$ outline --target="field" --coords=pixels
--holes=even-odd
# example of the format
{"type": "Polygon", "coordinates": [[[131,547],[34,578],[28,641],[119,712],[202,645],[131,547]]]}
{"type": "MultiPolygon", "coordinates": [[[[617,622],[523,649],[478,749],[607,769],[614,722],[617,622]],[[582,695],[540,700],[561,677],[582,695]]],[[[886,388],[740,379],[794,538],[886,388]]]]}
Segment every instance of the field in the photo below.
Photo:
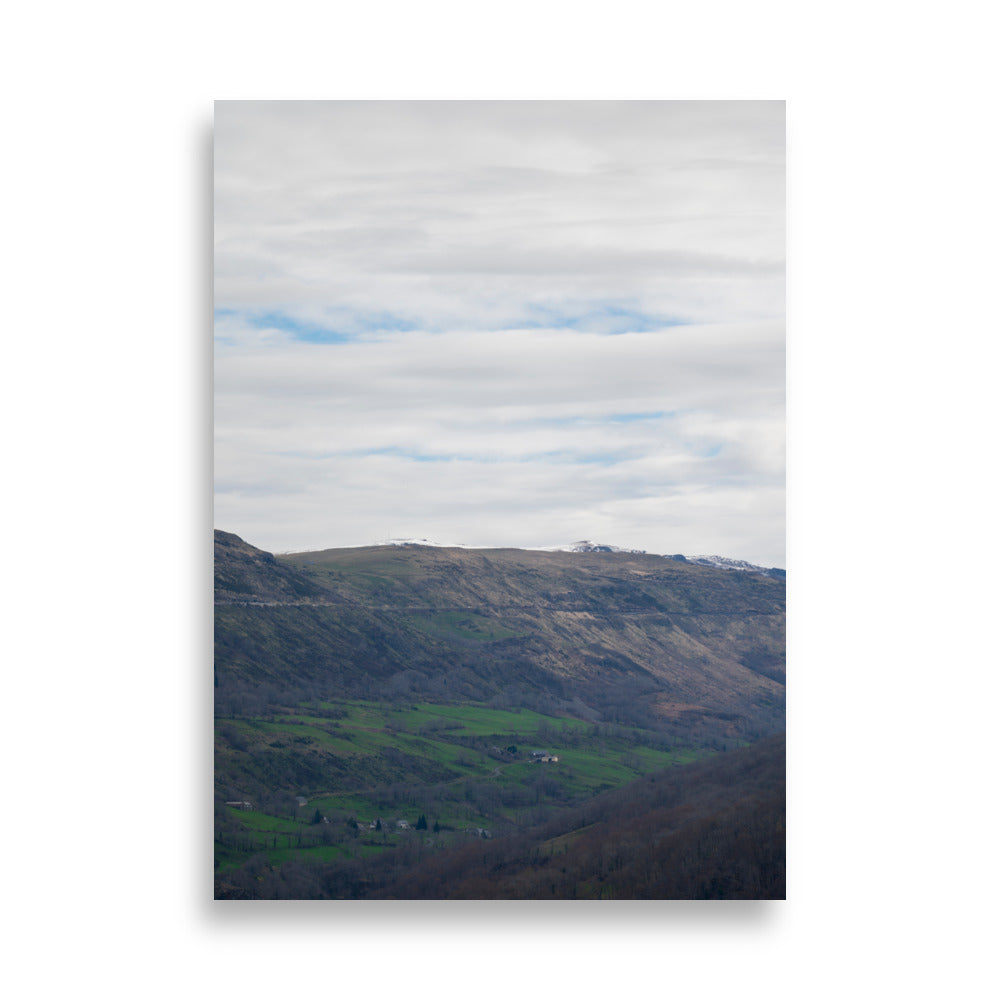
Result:
{"type": "Polygon", "coordinates": [[[216,782],[220,801],[250,801],[251,809],[227,805],[217,819],[216,867],[221,873],[262,853],[270,864],[361,857],[418,842],[425,847],[446,847],[474,836],[486,838],[542,821],[556,809],[625,784],[650,771],[690,762],[706,752],[665,745],[662,737],[636,728],[594,724],[576,719],[476,705],[417,704],[399,705],[360,700],[310,703],[260,718],[218,719],[216,727],[216,782]],[[533,753],[555,754],[557,761],[540,762],[533,753]]]}

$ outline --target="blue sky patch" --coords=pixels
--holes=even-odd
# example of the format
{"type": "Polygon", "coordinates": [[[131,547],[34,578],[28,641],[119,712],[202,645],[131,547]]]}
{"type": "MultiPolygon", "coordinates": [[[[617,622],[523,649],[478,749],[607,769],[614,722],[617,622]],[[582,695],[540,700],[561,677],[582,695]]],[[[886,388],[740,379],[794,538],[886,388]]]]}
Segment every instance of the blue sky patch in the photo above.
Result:
{"type": "MultiPolygon", "coordinates": [[[[417,331],[442,332],[454,328],[456,324],[420,323],[391,312],[360,312],[344,309],[332,310],[328,319],[321,321],[301,318],[280,309],[254,310],[219,307],[214,313],[216,320],[238,318],[254,329],[272,329],[279,330],[303,342],[322,344],[342,343],[373,334],[417,331]]],[[[493,331],[509,328],[528,329],[562,329],[613,336],[631,332],[646,332],[685,325],[686,321],[677,318],[650,314],[635,308],[611,304],[569,309],[528,304],[520,314],[514,313],[498,326],[490,325],[493,331]]]]}
{"type": "Polygon", "coordinates": [[[366,334],[381,332],[402,332],[418,329],[417,325],[399,316],[387,313],[371,314],[348,312],[324,322],[303,319],[279,310],[257,311],[220,308],[215,310],[215,319],[238,317],[254,329],[272,329],[279,330],[300,341],[317,344],[333,344],[353,341],[366,334]]]}
{"type": "Polygon", "coordinates": [[[593,426],[605,423],[620,424],[629,424],[639,422],[675,419],[679,415],[679,411],[659,411],[630,412],[592,415],[580,415],[560,417],[542,417],[513,421],[508,425],[515,427],[530,427],[539,426],[554,427],[593,426]]]}
{"type": "Polygon", "coordinates": [[[579,332],[615,335],[632,332],[648,332],[665,328],[686,325],[687,321],[678,318],[651,314],[631,307],[611,304],[604,304],[571,311],[537,305],[529,307],[528,312],[533,318],[518,325],[529,328],[548,328],[571,329],[579,332]]]}
{"type": "Polygon", "coordinates": [[[565,449],[515,455],[503,455],[456,453],[431,453],[395,446],[358,449],[343,451],[310,452],[286,451],[276,453],[283,457],[321,461],[339,458],[389,457],[417,463],[448,463],[457,462],[482,464],[551,462],[562,465],[598,465],[611,466],[636,458],[634,452],[612,451],[585,453],[565,449]]]}
{"type": "Polygon", "coordinates": [[[676,417],[676,411],[652,411],[648,412],[643,412],[611,414],[601,419],[614,423],[630,423],[644,421],[649,421],[676,417]]]}

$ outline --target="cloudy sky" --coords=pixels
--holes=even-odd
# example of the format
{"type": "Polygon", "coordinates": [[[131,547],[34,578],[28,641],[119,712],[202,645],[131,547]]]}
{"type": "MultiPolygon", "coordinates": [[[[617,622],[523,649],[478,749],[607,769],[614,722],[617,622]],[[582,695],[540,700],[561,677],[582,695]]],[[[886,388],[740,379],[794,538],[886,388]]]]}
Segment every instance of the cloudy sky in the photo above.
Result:
{"type": "Polygon", "coordinates": [[[586,539],[663,553],[718,554],[784,567],[784,105],[780,102],[219,102],[215,118],[215,524],[273,552],[368,544],[393,536],[475,545],[546,546],[586,539]]]}

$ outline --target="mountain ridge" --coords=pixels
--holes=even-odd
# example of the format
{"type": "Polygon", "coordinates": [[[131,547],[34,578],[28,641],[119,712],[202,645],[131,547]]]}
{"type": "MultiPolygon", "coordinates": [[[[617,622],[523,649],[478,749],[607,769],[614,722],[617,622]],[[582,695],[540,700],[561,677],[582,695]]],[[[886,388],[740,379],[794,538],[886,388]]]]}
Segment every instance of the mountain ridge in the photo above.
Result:
{"type": "Polygon", "coordinates": [[[784,893],[785,580],[638,552],[450,548],[418,545],[374,546],[274,555],[232,533],[215,531],[215,762],[216,898],[780,898],[784,893]]]}
{"type": "Polygon", "coordinates": [[[261,686],[342,697],[378,695],[496,701],[525,706],[583,704],[587,713],[618,720],[669,720],[724,737],[766,735],[782,727],[784,716],[784,580],[634,552],[556,552],[509,549],[474,550],[417,546],[361,547],[273,556],[230,533],[216,532],[216,682],[222,694],[261,686]]]}
{"type": "MultiPolygon", "coordinates": [[[[385,547],[408,547],[453,548],[468,551],[500,551],[509,550],[529,552],[594,552],[651,555],[676,561],[687,562],[735,571],[752,572],[779,578],[785,578],[786,570],[780,567],[768,567],[740,559],[717,555],[698,555],[688,556],[680,554],[651,553],[644,549],[617,546],[607,543],[583,540],[567,544],[548,546],[521,546],[475,545],[453,542],[440,542],[426,538],[403,537],[387,539],[364,545],[338,547],[343,549],[385,547]]],[[[281,552],[280,556],[294,556],[302,554],[298,551],[281,552]]]]}

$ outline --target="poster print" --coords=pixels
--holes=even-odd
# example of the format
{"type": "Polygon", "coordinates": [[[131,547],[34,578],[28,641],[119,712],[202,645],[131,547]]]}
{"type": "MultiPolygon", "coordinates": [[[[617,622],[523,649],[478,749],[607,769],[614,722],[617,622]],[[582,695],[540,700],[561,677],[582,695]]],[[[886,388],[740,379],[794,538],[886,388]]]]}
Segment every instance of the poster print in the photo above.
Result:
{"type": "Polygon", "coordinates": [[[332,102],[217,102],[215,120],[215,895],[217,899],[777,899],[785,896],[784,109],[782,102],[332,102]]]}

